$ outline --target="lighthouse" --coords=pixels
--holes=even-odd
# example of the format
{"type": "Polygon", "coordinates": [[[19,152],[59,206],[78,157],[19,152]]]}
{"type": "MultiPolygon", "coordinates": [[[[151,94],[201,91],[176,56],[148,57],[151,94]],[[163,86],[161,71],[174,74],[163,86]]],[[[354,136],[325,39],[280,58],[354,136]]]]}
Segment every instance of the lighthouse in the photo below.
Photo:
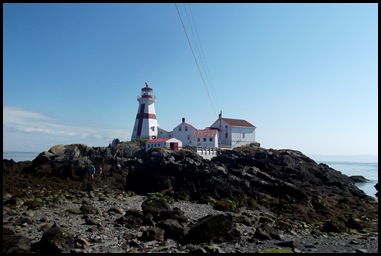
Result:
{"type": "Polygon", "coordinates": [[[154,103],[156,102],[156,98],[153,93],[153,89],[149,87],[147,83],[145,83],[145,87],[141,88],[141,94],[137,98],[139,105],[135,122],[131,138],[131,142],[138,139],[156,139],[158,132],[158,124],[156,118],[154,103]]]}

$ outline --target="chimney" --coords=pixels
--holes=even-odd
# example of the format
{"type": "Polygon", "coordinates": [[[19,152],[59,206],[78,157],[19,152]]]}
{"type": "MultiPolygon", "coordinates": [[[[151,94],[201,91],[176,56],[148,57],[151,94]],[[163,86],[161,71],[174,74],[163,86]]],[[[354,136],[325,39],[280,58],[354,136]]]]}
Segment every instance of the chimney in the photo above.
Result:
{"type": "Polygon", "coordinates": [[[185,118],[182,118],[182,123],[186,122],[185,121],[185,118]]]}

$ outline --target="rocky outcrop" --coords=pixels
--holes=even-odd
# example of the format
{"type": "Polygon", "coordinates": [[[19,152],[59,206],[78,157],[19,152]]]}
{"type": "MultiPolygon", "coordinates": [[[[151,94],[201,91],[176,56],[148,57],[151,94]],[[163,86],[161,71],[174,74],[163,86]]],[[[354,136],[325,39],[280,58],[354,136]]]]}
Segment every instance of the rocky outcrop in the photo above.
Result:
{"type": "Polygon", "coordinates": [[[291,218],[311,223],[330,221],[340,226],[353,216],[360,216],[364,214],[364,208],[368,217],[374,219],[376,212],[377,205],[372,198],[368,196],[356,186],[351,178],[335,170],[324,164],[319,164],[296,150],[278,150],[247,146],[230,150],[222,151],[220,155],[210,161],[201,158],[193,152],[185,150],[174,152],[164,149],[158,149],[149,151],[141,165],[129,172],[126,182],[126,189],[142,194],[162,191],[176,199],[196,201],[202,203],[214,203],[232,210],[241,207],[251,207],[266,206],[279,215],[279,220],[291,218]],[[224,200],[224,204],[219,203],[224,200]]]}
{"type": "MultiPolygon", "coordinates": [[[[89,147],[83,144],[57,145],[39,154],[34,160],[15,163],[13,160],[3,160],[3,203],[6,207],[36,209],[44,205],[42,198],[49,198],[54,201],[62,196],[68,199],[79,196],[81,192],[91,193],[100,189],[106,194],[124,193],[155,196],[164,200],[147,201],[142,204],[142,211],[133,211],[114,208],[109,211],[124,213],[115,223],[130,228],[137,228],[141,225],[150,226],[140,238],[144,241],[174,239],[180,243],[207,243],[209,239],[221,242],[239,242],[240,233],[235,229],[234,223],[261,223],[253,235],[255,239],[278,239],[280,232],[296,226],[314,226],[316,232],[336,233],[344,233],[354,229],[361,230],[374,231],[378,230],[378,203],[356,186],[353,178],[346,176],[324,164],[319,164],[298,151],[286,149],[281,150],[267,149],[252,145],[222,151],[219,155],[210,160],[204,159],[193,151],[184,149],[179,151],[155,148],[145,153],[142,145],[138,143],[120,143],[109,147],[89,147]],[[171,209],[165,202],[186,201],[213,205],[215,209],[229,214],[210,216],[193,225],[188,224],[186,216],[178,209],[171,209]],[[263,208],[272,213],[274,217],[270,219],[264,217],[248,219],[246,215],[232,218],[229,213],[238,213],[243,209],[257,210],[263,208]],[[103,174],[96,174],[94,180],[88,174],[89,165],[102,166],[103,174]],[[204,238],[204,231],[208,230],[208,236],[204,238]]],[[[48,252],[69,251],[72,247],[64,247],[74,242],[61,237],[56,241],[52,241],[58,228],[51,230],[49,238],[42,239],[48,252]]],[[[69,211],[73,214],[86,214],[86,225],[98,226],[100,222],[91,215],[100,214],[98,209],[85,204],[79,209],[69,211]]],[[[20,241],[21,247],[17,249],[9,246],[8,250],[21,251],[28,247],[28,243],[19,237],[8,237],[10,241],[20,241]]]]}
{"type": "Polygon", "coordinates": [[[354,183],[365,183],[369,181],[369,180],[364,177],[360,175],[352,175],[354,176],[350,176],[350,177],[354,183]]]}

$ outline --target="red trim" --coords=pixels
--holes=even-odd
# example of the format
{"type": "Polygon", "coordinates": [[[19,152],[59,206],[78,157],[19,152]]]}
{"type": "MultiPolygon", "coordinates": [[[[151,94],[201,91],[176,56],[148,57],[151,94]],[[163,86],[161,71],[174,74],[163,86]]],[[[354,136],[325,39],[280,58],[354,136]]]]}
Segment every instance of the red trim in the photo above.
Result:
{"type": "Polygon", "coordinates": [[[156,119],[156,115],[154,114],[149,114],[145,113],[142,115],[142,114],[138,113],[140,114],[137,114],[136,119],[138,119],[142,116],[143,119],[156,119]]]}
{"type": "Polygon", "coordinates": [[[145,108],[145,104],[141,104],[140,106],[140,110],[136,117],[136,118],[138,121],[137,133],[137,137],[141,137],[142,125],[144,119],[152,119],[156,120],[156,114],[152,114],[144,113],[145,108]]]}
{"type": "Polygon", "coordinates": [[[144,118],[144,114],[145,104],[141,104],[140,107],[140,111],[138,115],[137,116],[138,121],[139,119],[138,123],[137,132],[137,137],[140,137],[142,128],[142,123],[144,118]]]}

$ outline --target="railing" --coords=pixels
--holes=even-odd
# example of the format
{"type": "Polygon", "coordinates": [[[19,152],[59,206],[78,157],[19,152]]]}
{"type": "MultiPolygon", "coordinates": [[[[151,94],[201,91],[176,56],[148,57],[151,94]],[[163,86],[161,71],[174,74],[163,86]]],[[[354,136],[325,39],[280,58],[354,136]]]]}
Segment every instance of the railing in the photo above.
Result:
{"type": "Polygon", "coordinates": [[[138,94],[137,99],[146,98],[150,98],[156,100],[156,97],[151,95],[145,94],[147,95],[139,95],[138,94]]]}

